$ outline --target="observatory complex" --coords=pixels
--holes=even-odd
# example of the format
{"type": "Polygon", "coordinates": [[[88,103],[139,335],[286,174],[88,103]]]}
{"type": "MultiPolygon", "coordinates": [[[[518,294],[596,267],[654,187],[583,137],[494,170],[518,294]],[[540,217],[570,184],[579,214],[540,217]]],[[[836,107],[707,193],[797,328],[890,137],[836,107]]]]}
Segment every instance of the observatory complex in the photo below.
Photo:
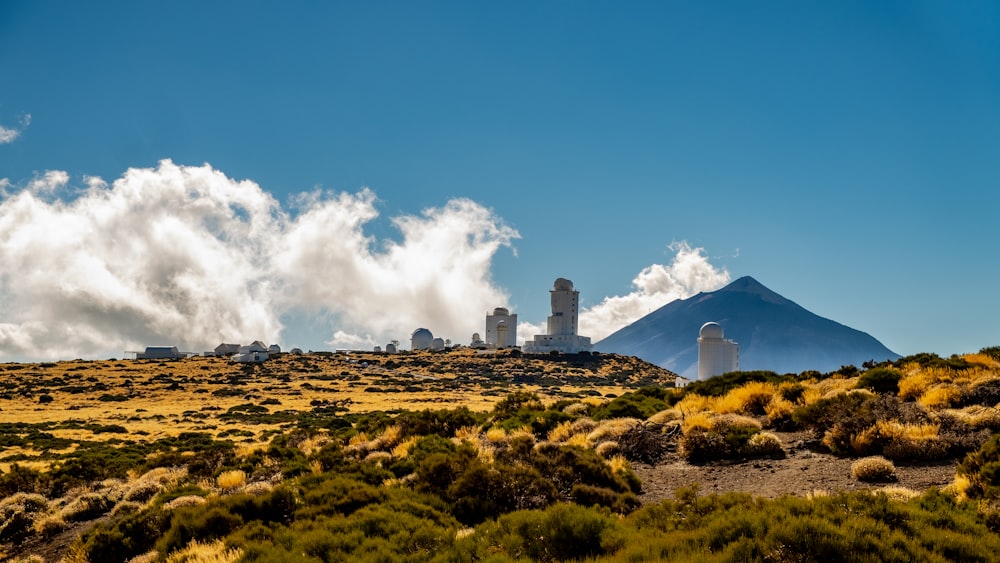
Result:
{"type": "Polygon", "coordinates": [[[579,291],[575,290],[572,281],[559,277],[554,283],[554,288],[550,290],[552,314],[547,318],[547,334],[534,336],[533,340],[525,342],[522,351],[526,353],[541,354],[555,351],[563,353],[576,353],[591,350],[591,338],[577,335],[578,325],[579,291]]]}
{"type": "Polygon", "coordinates": [[[701,327],[698,342],[698,380],[704,380],[714,376],[739,370],[739,346],[736,342],[724,338],[723,328],[717,322],[707,322],[701,327]]]}

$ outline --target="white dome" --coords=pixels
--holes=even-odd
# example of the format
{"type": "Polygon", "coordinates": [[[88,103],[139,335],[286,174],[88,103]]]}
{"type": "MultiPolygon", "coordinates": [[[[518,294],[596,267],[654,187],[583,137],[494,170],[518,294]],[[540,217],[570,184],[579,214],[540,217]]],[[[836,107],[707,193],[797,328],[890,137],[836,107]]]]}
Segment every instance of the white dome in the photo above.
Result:
{"type": "Polygon", "coordinates": [[[572,291],[574,286],[570,280],[563,278],[558,278],[554,283],[554,290],[559,291],[572,291]]]}
{"type": "Polygon", "coordinates": [[[715,322],[706,322],[701,328],[699,333],[701,338],[724,339],[724,332],[722,326],[715,322]]]}
{"type": "Polygon", "coordinates": [[[493,310],[493,315],[498,316],[505,316],[509,315],[509,310],[506,308],[502,307],[498,307],[493,310]]]}
{"type": "Polygon", "coordinates": [[[411,334],[411,349],[416,350],[427,349],[431,347],[434,338],[431,332],[425,328],[418,328],[411,334]]]}

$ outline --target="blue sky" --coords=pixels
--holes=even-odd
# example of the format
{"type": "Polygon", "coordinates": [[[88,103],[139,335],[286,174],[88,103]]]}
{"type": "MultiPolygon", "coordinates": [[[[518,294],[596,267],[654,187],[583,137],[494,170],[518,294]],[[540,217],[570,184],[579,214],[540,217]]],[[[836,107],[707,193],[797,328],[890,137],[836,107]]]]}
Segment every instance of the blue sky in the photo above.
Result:
{"type": "MultiPolygon", "coordinates": [[[[452,267],[419,255],[455,292],[478,280],[491,288],[470,298],[472,312],[504,299],[525,322],[542,323],[548,311],[548,290],[556,277],[572,278],[586,308],[638,292],[633,282],[645,268],[661,264],[667,285],[660,297],[716,288],[723,277],[750,276],[816,313],[870,333],[898,353],[959,353],[1000,344],[999,267],[995,247],[1000,238],[1000,5],[994,2],[650,2],[426,3],[104,2],[97,4],[7,1],[0,5],[0,174],[5,199],[0,211],[0,245],[7,243],[0,287],[0,356],[29,357],[74,354],[89,341],[61,348],[44,339],[90,331],[119,331],[110,348],[180,337],[145,306],[109,316],[107,303],[64,306],[95,294],[72,288],[61,257],[36,264],[31,257],[49,251],[44,220],[73,225],[91,177],[101,178],[107,191],[132,168],[158,171],[145,190],[170,173],[158,163],[167,158],[177,167],[209,167],[229,180],[254,182],[290,219],[270,232],[288,236],[308,209],[301,194],[325,189],[319,200],[332,202],[341,194],[372,198],[365,220],[353,226],[376,259],[393,243],[415,254],[435,247],[408,243],[392,218],[424,218],[427,230],[455,224],[445,218],[492,211],[462,224],[467,239],[492,228],[473,267],[452,267]],[[78,319],[58,331],[25,328],[37,319],[78,319]],[[64,279],[44,292],[26,268],[64,279]],[[697,258],[684,270],[676,259],[685,242],[697,258]],[[479,207],[447,208],[464,197],[479,207]]],[[[364,319],[388,314],[351,304],[352,295],[303,285],[285,275],[235,284],[275,319],[239,320],[204,337],[252,328],[286,344],[321,349],[337,330],[377,342],[409,336],[396,326],[366,327],[364,319]],[[276,306],[264,296],[266,286],[296,293],[276,306]]],[[[468,328],[454,320],[415,321],[461,343],[482,326],[478,317],[468,328]]],[[[122,248],[89,243],[76,249],[100,262],[122,248]]],[[[135,293],[152,282],[122,282],[128,267],[103,268],[135,293]]],[[[334,278],[346,266],[334,261],[316,272],[334,278]]],[[[402,262],[389,260],[376,273],[381,280],[402,262]]],[[[415,265],[400,269],[399,276],[421,277],[415,265]]],[[[301,265],[328,259],[318,255],[292,263],[301,265]]],[[[467,251],[468,241],[443,237],[467,251]]],[[[199,215],[192,224],[215,225],[199,215]]]]}

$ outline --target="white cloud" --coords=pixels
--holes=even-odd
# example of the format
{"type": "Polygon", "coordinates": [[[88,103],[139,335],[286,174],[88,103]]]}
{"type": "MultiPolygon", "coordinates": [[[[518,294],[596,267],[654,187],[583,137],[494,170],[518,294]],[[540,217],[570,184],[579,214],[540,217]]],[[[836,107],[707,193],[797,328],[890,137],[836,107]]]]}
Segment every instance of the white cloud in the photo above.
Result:
{"type": "Polygon", "coordinates": [[[730,281],[730,274],[724,269],[717,268],[708,261],[702,248],[693,248],[686,242],[672,243],[669,248],[676,253],[670,265],[654,264],[643,269],[632,282],[635,291],[623,296],[607,297],[597,305],[581,311],[579,333],[590,337],[595,342],[674,300],[686,298],[702,291],[710,291],[720,288],[730,281]]]}
{"type": "Polygon", "coordinates": [[[154,169],[130,169],[110,186],[99,178],[83,178],[87,187],[71,202],[45,200],[70,182],[65,172],[50,172],[0,201],[0,319],[0,355],[34,359],[107,356],[153,344],[175,344],[188,351],[207,349],[222,341],[281,341],[281,315],[296,311],[334,320],[338,329],[329,343],[384,343],[395,337],[403,341],[416,326],[426,326],[440,336],[464,342],[469,322],[508,298],[490,279],[491,259],[500,247],[507,247],[519,235],[488,209],[466,199],[451,200],[443,207],[392,219],[401,232],[401,241],[379,241],[365,234],[364,225],[376,217],[375,195],[367,189],[354,194],[311,193],[297,199],[298,213],[293,217],[254,182],[232,180],[209,166],[181,167],[167,160],[154,169]]]}
{"type": "Polygon", "coordinates": [[[20,128],[10,128],[0,125],[0,144],[9,144],[16,140],[26,128],[30,125],[31,119],[31,114],[25,114],[20,120],[21,124],[20,128]]]}

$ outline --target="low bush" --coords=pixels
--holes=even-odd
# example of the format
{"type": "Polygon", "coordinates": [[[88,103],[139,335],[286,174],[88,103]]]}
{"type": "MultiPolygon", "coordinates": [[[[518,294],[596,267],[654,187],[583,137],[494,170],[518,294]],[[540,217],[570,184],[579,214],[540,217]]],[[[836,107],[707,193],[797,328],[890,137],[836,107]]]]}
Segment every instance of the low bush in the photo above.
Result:
{"type": "Polygon", "coordinates": [[[903,376],[899,370],[891,368],[878,367],[865,371],[858,379],[857,387],[871,390],[876,393],[890,393],[895,394],[899,392],[899,383],[903,376]]]}
{"type": "Polygon", "coordinates": [[[680,439],[680,452],[690,463],[703,463],[708,461],[770,456],[775,452],[768,439],[758,439],[753,447],[749,445],[751,438],[762,430],[759,422],[749,418],[731,414],[712,417],[708,419],[707,426],[697,425],[689,427],[680,439]]]}
{"type": "Polygon", "coordinates": [[[860,459],[851,464],[852,476],[859,481],[872,482],[879,482],[894,481],[896,477],[894,464],[890,461],[880,456],[873,456],[860,459]]]}

